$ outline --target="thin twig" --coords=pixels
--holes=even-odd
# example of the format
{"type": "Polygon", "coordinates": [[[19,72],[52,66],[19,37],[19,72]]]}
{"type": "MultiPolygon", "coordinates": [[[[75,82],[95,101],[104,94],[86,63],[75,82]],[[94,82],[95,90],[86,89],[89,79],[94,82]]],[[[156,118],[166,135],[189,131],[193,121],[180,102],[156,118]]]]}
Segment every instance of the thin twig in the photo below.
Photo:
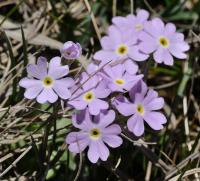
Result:
{"type": "Polygon", "coordinates": [[[84,0],[86,6],[88,11],[90,14],[94,28],[96,32],[97,36],[99,40],[99,43],[101,39],[101,35],[97,24],[96,21],[95,17],[92,11],[91,12],[91,7],[88,1],[89,0],[84,0]]]}
{"type": "Polygon", "coordinates": [[[113,0],[112,7],[112,16],[115,17],[116,16],[117,4],[117,0],[113,0]]]}
{"type": "Polygon", "coordinates": [[[134,0],[130,0],[130,13],[133,14],[134,12],[134,0]]]}
{"type": "Polygon", "coordinates": [[[144,0],[144,2],[148,9],[155,15],[157,14],[148,2],[147,0],[144,0]]]}

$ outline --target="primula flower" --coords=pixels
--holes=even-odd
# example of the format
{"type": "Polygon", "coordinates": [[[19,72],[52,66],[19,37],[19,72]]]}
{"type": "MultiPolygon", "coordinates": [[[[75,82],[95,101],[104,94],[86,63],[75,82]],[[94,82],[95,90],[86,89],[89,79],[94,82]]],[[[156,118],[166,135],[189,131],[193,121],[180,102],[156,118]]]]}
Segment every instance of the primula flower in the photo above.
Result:
{"type": "Polygon", "coordinates": [[[167,65],[173,65],[173,56],[180,59],[185,59],[188,57],[185,53],[185,51],[189,50],[189,46],[184,40],[184,35],[181,33],[176,32],[176,28],[174,24],[168,22],[165,26],[164,23],[159,18],[155,18],[151,21],[146,23],[144,30],[146,31],[141,32],[140,36],[139,37],[142,42],[139,45],[139,49],[144,52],[149,54],[150,53],[154,52],[153,54],[154,60],[158,63],[162,63],[162,62],[167,65]]]}
{"type": "Polygon", "coordinates": [[[145,22],[146,23],[149,16],[149,13],[145,10],[142,9],[138,11],[137,12],[136,16],[132,14],[129,15],[125,17],[117,16],[112,19],[113,24],[117,26],[122,32],[131,31],[135,32],[134,33],[135,38],[138,39],[139,34],[143,31],[144,27],[145,22]]]}
{"type": "MultiPolygon", "coordinates": [[[[140,80],[143,78],[143,75],[139,75],[131,74],[127,73],[125,68],[124,64],[118,64],[114,66],[112,66],[112,67],[108,65],[103,69],[105,73],[103,73],[101,74],[103,78],[107,81],[108,88],[112,90],[110,91],[117,91],[121,92],[128,91],[140,80]]],[[[137,71],[133,72],[136,73],[137,71]]]]}
{"type": "Polygon", "coordinates": [[[62,98],[63,99],[67,99],[71,97],[71,93],[70,93],[69,89],[74,83],[73,79],[68,77],[62,78],[65,76],[69,73],[69,68],[66,64],[66,66],[61,66],[61,58],[59,57],[55,57],[51,59],[49,65],[47,62],[46,58],[42,57],[39,57],[36,65],[34,64],[29,64],[26,69],[27,69],[28,77],[21,79],[19,83],[20,86],[26,88],[26,90],[24,94],[25,98],[29,99],[33,99],[36,98],[37,102],[42,103],[48,102],[53,103],[57,101],[58,97],[62,98]]]}
{"type": "Polygon", "coordinates": [[[82,49],[79,43],[75,43],[71,41],[66,41],[68,42],[65,42],[63,46],[60,50],[62,56],[66,59],[76,59],[80,57],[82,53],[82,49]]]}
{"type": "Polygon", "coordinates": [[[100,113],[100,110],[103,110],[108,109],[109,106],[107,102],[103,100],[100,99],[105,98],[110,94],[110,90],[108,89],[105,81],[101,81],[101,80],[98,75],[94,75],[90,78],[89,79],[89,75],[85,72],[82,73],[80,84],[83,86],[76,88],[74,88],[76,92],[73,94],[71,98],[68,102],[68,104],[72,106],[76,109],[79,110],[83,110],[87,107],[89,108],[89,112],[93,115],[96,115],[100,113]]]}
{"type": "Polygon", "coordinates": [[[149,56],[139,51],[137,40],[134,35],[133,32],[129,31],[125,32],[122,33],[118,27],[117,29],[117,27],[113,25],[109,27],[108,32],[108,36],[104,36],[101,40],[101,45],[103,49],[99,51],[94,54],[94,59],[101,61],[102,65],[110,61],[124,61],[127,68],[130,72],[131,74],[131,69],[133,66],[133,70],[134,70],[136,65],[130,60],[139,61],[143,61],[147,59],[148,57],[149,56]]]}
{"type": "Polygon", "coordinates": [[[129,131],[133,132],[136,136],[141,136],[144,132],[144,120],[152,129],[156,130],[160,130],[163,128],[163,124],[167,123],[166,117],[161,113],[157,111],[162,108],[163,108],[164,104],[164,102],[163,98],[157,96],[159,95],[153,90],[148,90],[145,84],[141,82],[139,86],[143,86],[139,89],[135,88],[135,87],[130,91],[130,95],[131,101],[127,100],[129,99],[124,98],[124,101],[120,96],[120,99],[116,101],[115,102],[114,104],[119,112],[123,115],[126,116],[132,116],[128,119],[127,124],[127,126],[129,130],[129,131]],[[139,92],[135,90],[140,90],[139,92]]]}
{"type": "Polygon", "coordinates": [[[109,154],[109,150],[107,147],[107,145],[113,148],[119,147],[122,143],[123,142],[120,136],[118,135],[121,133],[121,129],[119,125],[115,124],[110,124],[114,121],[115,117],[115,113],[113,110],[111,110],[102,112],[97,116],[90,116],[88,111],[82,111],[78,114],[73,115],[72,120],[73,126],[80,129],[80,131],[78,132],[72,132],[67,135],[66,139],[66,143],[70,145],[68,147],[71,152],[75,153],[79,153],[85,150],[88,145],[89,148],[87,154],[87,155],[89,159],[92,163],[96,163],[97,162],[99,158],[105,162],[108,158],[109,154]]]}

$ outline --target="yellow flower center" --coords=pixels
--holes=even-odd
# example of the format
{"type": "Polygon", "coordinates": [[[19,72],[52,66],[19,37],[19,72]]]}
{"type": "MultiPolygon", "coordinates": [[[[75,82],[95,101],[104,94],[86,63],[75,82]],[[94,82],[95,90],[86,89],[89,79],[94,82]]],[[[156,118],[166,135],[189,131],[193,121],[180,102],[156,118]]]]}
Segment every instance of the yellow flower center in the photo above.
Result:
{"type": "Polygon", "coordinates": [[[54,82],[53,78],[52,78],[48,76],[46,76],[43,80],[43,85],[48,88],[49,88],[53,86],[54,82]]]}
{"type": "Polygon", "coordinates": [[[89,133],[91,139],[95,140],[99,139],[101,135],[101,131],[99,129],[95,128],[93,129],[91,129],[89,133]]]}
{"type": "Polygon", "coordinates": [[[114,83],[118,85],[122,85],[126,82],[122,79],[117,79],[113,82],[116,82],[114,83]]]}
{"type": "Polygon", "coordinates": [[[169,46],[169,40],[165,37],[160,37],[159,40],[159,44],[165,48],[168,48],[169,46]]]}
{"type": "Polygon", "coordinates": [[[88,91],[90,92],[86,92],[83,96],[83,99],[88,102],[91,102],[94,98],[95,96],[93,92],[92,91],[88,91]]]}
{"type": "Polygon", "coordinates": [[[135,27],[136,31],[139,31],[143,29],[143,25],[141,24],[136,24],[135,27]]]}
{"type": "Polygon", "coordinates": [[[121,55],[126,55],[128,53],[128,49],[127,45],[123,44],[122,44],[118,46],[116,50],[116,52],[117,54],[123,56],[121,55]]]}
{"type": "Polygon", "coordinates": [[[137,107],[138,114],[139,112],[142,116],[144,113],[144,109],[142,105],[140,104],[138,104],[137,107]]]}

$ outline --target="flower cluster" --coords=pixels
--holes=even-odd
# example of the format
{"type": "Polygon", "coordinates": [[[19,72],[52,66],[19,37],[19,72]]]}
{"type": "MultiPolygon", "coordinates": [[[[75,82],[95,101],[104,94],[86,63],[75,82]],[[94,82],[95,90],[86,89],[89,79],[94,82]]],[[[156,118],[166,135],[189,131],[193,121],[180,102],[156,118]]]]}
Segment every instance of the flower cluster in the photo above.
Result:
{"type": "MultiPolygon", "coordinates": [[[[48,102],[53,103],[59,98],[65,100],[67,105],[76,110],[72,115],[72,124],[79,131],[74,131],[69,133],[66,138],[66,142],[70,151],[74,153],[79,153],[89,147],[87,154],[89,159],[92,163],[96,163],[99,159],[106,161],[109,155],[109,151],[108,146],[114,148],[119,147],[123,142],[120,136],[122,130],[118,123],[114,123],[117,114],[121,115],[121,118],[127,120],[121,123],[123,130],[128,130],[136,136],[140,136],[144,134],[145,126],[145,122],[154,130],[161,130],[167,121],[163,113],[160,112],[164,105],[164,99],[158,96],[157,92],[149,88],[143,80],[143,74],[139,73],[138,61],[143,61],[148,60],[152,52],[154,60],[158,63],[163,63],[167,65],[173,65],[173,56],[184,60],[187,56],[185,52],[189,49],[189,45],[184,41],[184,35],[177,32],[174,24],[170,23],[164,24],[158,17],[148,21],[149,15],[148,11],[143,10],[139,10],[136,15],[129,15],[126,17],[115,17],[111,20],[113,24],[108,28],[108,34],[101,39],[102,49],[94,54],[94,63],[89,64],[85,72],[82,72],[78,79],[74,80],[68,77],[69,69],[68,65],[62,65],[60,57],[56,57],[50,60],[49,65],[44,57],[39,57],[36,65],[32,64],[27,66],[28,77],[21,80],[19,85],[27,89],[23,95],[28,99],[35,99],[40,103],[48,102]],[[97,60],[99,63],[95,64],[97,60]]],[[[79,44],[70,41],[65,43],[60,50],[63,59],[76,59],[80,57],[82,50],[79,44]]]]}
{"type": "Polygon", "coordinates": [[[126,62],[133,61],[142,61],[147,60],[152,52],[154,60],[158,63],[163,63],[167,65],[173,65],[173,56],[180,59],[186,59],[187,57],[185,51],[189,50],[189,46],[184,40],[184,34],[176,32],[176,28],[174,24],[170,23],[165,24],[161,19],[157,18],[153,18],[152,20],[148,20],[149,14],[146,10],[139,10],[136,16],[134,15],[129,15],[126,17],[115,17],[112,19],[113,25],[110,26],[108,30],[108,35],[103,37],[101,41],[102,50],[95,52],[94,59],[101,61],[103,63],[112,60],[112,61],[123,60],[126,62]]]}

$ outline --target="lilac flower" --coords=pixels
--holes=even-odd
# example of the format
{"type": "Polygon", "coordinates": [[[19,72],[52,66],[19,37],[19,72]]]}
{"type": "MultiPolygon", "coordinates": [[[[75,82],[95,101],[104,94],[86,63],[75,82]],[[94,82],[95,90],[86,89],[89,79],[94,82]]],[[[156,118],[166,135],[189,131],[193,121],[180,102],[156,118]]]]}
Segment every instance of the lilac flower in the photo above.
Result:
{"type": "Polygon", "coordinates": [[[134,33],[135,38],[138,39],[139,34],[143,31],[144,27],[145,22],[146,23],[149,16],[149,13],[145,10],[142,9],[137,12],[136,16],[131,14],[125,17],[117,16],[112,19],[113,24],[117,26],[122,32],[131,31],[135,32],[134,33]]]}
{"type": "Polygon", "coordinates": [[[82,49],[79,43],[75,43],[71,41],[66,41],[68,42],[65,42],[63,46],[60,50],[62,56],[66,59],[76,59],[80,57],[82,53],[82,49]]]}
{"type": "MultiPolygon", "coordinates": [[[[103,77],[108,83],[108,88],[110,88],[112,92],[117,91],[121,92],[128,91],[138,82],[138,81],[142,79],[143,75],[139,75],[131,74],[127,73],[125,68],[124,64],[118,64],[112,67],[108,65],[109,66],[105,66],[104,71],[106,73],[101,74],[103,77]]],[[[136,71],[135,72],[136,74],[136,71]]]]}
{"type": "Polygon", "coordinates": [[[97,162],[99,158],[105,162],[108,158],[109,154],[109,150],[107,147],[107,145],[113,148],[119,147],[122,143],[123,142],[120,136],[118,135],[121,133],[121,129],[119,125],[115,124],[110,124],[114,121],[115,117],[115,113],[113,110],[102,112],[97,116],[94,117],[90,116],[88,111],[86,110],[87,111],[83,111],[79,114],[75,114],[72,118],[72,120],[74,127],[78,128],[81,130],[78,132],[72,132],[67,135],[66,139],[66,143],[70,145],[68,147],[71,152],[75,153],[79,153],[85,150],[88,145],[89,148],[87,154],[88,158],[92,163],[96,163],[97,162]]]}
{"type": "Polygon", "coordinates": [[[68,104],[72,106],[76,109],[79,110],[83,110],[87,107],[89,108],[89,112],[93,115],[95,115],[99,114],[101,110],[109,109],[108,108],[109,106],[107,102],[103,100],[100,99],[105,98],[110,94],[110,90],[108,89],[105,81],[100,81],[102,80],[98,77],[100,76],[95,75],[90,78],[89,79],[89,75],[85,72],[83,72],[82,75],[80,83],[83,86],[78,86],[77,91],[73,94],[71,98],[68,102],[68,104]]]}
{"type": "Polygon", "coordinates": [[[58,96],[63,99],[67,99],[72,96],[69,90],[69,89],[74,83],[73,79],[68,77],[62,78],[67,75],[69,71],[69,67],[67,65],[65,66],[61,66],[61,58],[59,57],[55,57],[51,59],[49,65],[47,62],[46,58],[42,57],[38,57],[37,64],[29,64],[27,67],[28,77],[21,79],[19,83],[20,86],[26,88],[26,90],[24,94],[25,98],[29,99],[33,99],[36,98],[37,102],[42,103],[48,102],[53,103],[57,101],[58,97],[58,96]]]}
{"type": "Polygon", "coordinates": [[[173,65],[173,56],[180,59],[185,59],[188,57],[185,53],[185,51],[189,50],[189,46],[184,40],[184,35],[181,33],[176,32],[176,28],[174,24],[168,22],[165,26],[164,23],[159,18],[155,18],[151,21],[146,23],[144,30],[146,31],[141,32],[140,37],[139,37],[142,42],[139,45],[139,49],[144,52],[149,54],[150,53],[154,52],[153,55],[154,58],[157,63],[162,63],[162,62],[167,65],[173,65]]]}
{"type": "Polygon", "coordinates": [[[104,36],[101,40],[101,45],[103,49],[99,51],[94,54],[94,59],[101,61],[104,64],[110,61],[125,61],[125,66],[127,61],[128,63],[127,68],[131,64],[131,60],[138,61],[143,61],[147,59],[149,55],[143,54],[145,53],[140,52],[137,44],[137,40],[132,31],[121,32],[120,29],[115,26],[111,25],[113,26],[110,26],[108,32],[108,36],[104,36]]]}
{"type": "Polygon", "coordinates": [[[132,132],[137,136],[141,136],[144,132],[144,120],[152,129],[156,130],[160,130],[163,128],[163,124],[167,123],[166,117],[161,113],[157,111],[162,108],[164,106],[164,102],[163,98],[159,97],[158,96],[157,92],[151,89],[147,91],[147,86],[140,82],[140,91],[142,92],[137,92],[136,89],[138,88],[134,88],[130,91],[130,95],[131,101],[125,98],[123,99],[121,98],[114,103],[117,109],[122,115],[127,116],[131,116],[128,120],[127,125],[128,129],[132,132]]]}

